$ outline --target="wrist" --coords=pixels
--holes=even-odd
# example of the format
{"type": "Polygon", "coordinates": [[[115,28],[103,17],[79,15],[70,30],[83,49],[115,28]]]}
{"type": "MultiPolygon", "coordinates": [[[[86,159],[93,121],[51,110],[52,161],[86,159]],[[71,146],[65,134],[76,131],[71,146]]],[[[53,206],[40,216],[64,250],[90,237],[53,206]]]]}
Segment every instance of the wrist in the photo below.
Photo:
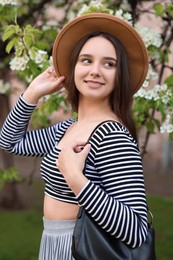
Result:
{"type": "Polygon", "coordinates": [[[40,98],[40,97],[37,96],[35,92],[31,89],[30,90],[28,86],[28,90],[27,88],[26,90],[23,94],[23,97],[26,102],[30,104],[37,104],[40,98]]]}
{"type": "Polygon", "coordinates": [[[78,174],[76,174],[71,177],[73,178],[67,179],[66,180],[68,184],[68,185],[74,193],[77,196],[86,185],[88,183],[88,179],[82,174],[84,173],[80,174],[82,173],[78,174]]]}

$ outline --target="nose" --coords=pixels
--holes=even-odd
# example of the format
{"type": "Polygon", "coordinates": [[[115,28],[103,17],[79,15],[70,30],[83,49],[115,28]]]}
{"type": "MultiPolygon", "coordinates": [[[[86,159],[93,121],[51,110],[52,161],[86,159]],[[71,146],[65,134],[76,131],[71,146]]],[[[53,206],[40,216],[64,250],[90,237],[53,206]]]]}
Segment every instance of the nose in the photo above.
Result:
{"type": "Polygon", "coordinates": [[[91,76],[96,77],[100,77],[101,73],[100,67],[99,63],[95,62],[94,62],[91,67],[90,74],[91,76]]]}

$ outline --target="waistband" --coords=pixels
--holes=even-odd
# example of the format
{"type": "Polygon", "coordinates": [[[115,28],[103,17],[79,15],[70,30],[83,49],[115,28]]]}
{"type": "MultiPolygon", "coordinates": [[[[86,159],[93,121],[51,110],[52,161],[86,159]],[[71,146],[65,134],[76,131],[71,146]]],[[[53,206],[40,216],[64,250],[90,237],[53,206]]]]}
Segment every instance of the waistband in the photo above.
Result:
{"type": "Polygon", "coordinates": [[[76,221],[77,220],[51,220],[45,219],[43,216],[43,222],[44,230],[52,233],[61,232],[66,232],[73,231],[76,221]]]}

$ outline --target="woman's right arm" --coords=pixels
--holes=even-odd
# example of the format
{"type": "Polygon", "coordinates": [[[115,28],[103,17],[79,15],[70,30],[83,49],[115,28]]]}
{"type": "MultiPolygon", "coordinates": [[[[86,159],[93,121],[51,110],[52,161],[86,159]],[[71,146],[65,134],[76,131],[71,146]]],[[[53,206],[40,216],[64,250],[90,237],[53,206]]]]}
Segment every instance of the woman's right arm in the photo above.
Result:
{"type": "Polygon", "coordinates": [[[61,88],[64,77],[57,78],[54,73],[51,67],[37,77],[30,85],[22,96],[21,96],[16,105],[13,109],[9,114],[2,128],[0,136],[0,148],[1,148],[11,153],[14,153],[19,155],[38,156],[42,156],[50,150],[55,143],[56,125],[43,129],[31,131],[27,131],[27,127],[32,113],[35,108],[38,101],[42,96],[53,93],[61,88]]]}
{"type": "Polygon", "coordinates": [[[31,131],[27,131],[28,123],[35,106],[27,104],[25,100],[21,96],[17,103],[13,109],[9,114],[2,128],[0,135],[0,147],[4,150],[18,155],[35,156],[42,156],[50,150],[55,143],[56,126],[52,126],[44,129],[35,130],[31,131]]]}

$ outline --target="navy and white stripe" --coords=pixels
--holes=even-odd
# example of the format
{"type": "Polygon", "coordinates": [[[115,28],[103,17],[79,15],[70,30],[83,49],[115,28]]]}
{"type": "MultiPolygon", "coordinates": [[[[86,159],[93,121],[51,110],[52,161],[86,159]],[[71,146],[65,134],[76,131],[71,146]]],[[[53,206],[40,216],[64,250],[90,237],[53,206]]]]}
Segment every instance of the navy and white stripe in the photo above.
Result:
{"type": "Polygon", "coordinates": [[[42,176],[45,181],[45,193],[58,200],[81,205],[85,208],[100,226],[112,235],[120,239],[132,247],[140,246],[146,237],[147,229],[147,212],[145,191],[142,166],[140,154],[136,143],[125,127],[119,123],[110,121],[102,124],[95,130],[89,140],[91,144],[91,150],[86,161],[85,174],[89,181],[77,197],[71,190],[66,183],[63,177],[57,168],[55,162],[58,157],[60,151],[57,147],[57,145],[67,129],[75,120],[71,119],[48,128],[31,131],[26,131],[28,123],[35,106],[27,104],[21,96],[17,104],[9,115],[5,123],[1,132],[0,143],[1,148],[15,154],[31,156],[44,156],[41,166],[41,172],[42,176]]]}

